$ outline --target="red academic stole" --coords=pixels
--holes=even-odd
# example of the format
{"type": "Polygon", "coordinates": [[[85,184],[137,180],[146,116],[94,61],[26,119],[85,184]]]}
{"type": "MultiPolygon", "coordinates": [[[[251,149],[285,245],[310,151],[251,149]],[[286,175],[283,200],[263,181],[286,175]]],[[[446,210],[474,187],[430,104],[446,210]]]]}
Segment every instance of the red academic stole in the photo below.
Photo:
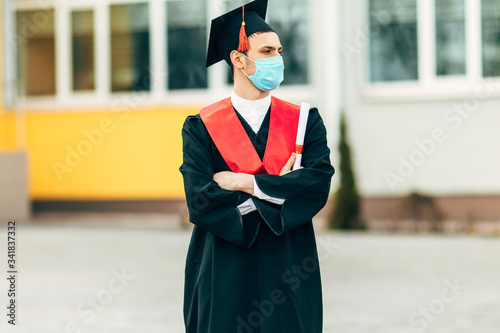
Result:
{"type": "Polygon", "coordinates": [[[270,114],[270,124],[266,148],[263,161],[261,160],[248,136],[233,107],[230,97],[200,110],[200,115],[203,122],[216,146],[224,159],[233,172],[253,174],[261,174],[265,173],[278,175],[296,148],[296,139],[300,107],[272,96],[270,114]]]}

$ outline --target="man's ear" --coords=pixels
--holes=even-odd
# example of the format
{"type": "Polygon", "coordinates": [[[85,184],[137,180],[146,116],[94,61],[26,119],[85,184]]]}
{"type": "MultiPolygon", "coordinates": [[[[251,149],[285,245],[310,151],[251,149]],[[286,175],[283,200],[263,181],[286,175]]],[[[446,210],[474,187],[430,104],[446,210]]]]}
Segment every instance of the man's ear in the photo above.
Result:
{"type": "Polygon", "coordinates": [[[231,61],[233,65],[234,68],[243,69],[244,67],[244,65],[241,58],[241,54],[238,51],[234,50],[233,50],[230,55],[231,61]]]}

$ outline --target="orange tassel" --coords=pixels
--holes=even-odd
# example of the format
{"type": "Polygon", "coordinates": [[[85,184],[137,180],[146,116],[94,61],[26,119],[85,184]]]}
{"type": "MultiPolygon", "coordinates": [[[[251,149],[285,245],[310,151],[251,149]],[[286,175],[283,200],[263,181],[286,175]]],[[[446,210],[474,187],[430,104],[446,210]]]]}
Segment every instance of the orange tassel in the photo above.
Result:
{"type": "Polygon", "coordinates": [[[242,12],[243,18],[242,25],[240,29],[238,51],[243,52],[250,50],[250,46],[248,38],[246,34],[245,26],[244,13],[245,15],[244,8],[244,4],[243,7],[243,14],[242,12]]]}

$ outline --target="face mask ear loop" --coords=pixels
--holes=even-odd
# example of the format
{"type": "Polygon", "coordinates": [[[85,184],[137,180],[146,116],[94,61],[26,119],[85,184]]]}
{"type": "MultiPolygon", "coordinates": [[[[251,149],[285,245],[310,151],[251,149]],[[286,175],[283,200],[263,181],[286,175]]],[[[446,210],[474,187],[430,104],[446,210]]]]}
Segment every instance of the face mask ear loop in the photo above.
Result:
{"type": "MultiPolygon", "coordinates": [[[[255,64],[255,61],[251,59],[242,52],[239,51],[241,54],[249,60],[254,62],[255,64]]],[[[244,69],[240,69],[247,77],[248,78],[250,79],[250,76],[244,71],[242,70],[244,69]]]]}
{"type": "Polygon", "coordinates": [[[242,70],[244,69],[240,69],[247,77],[248,78],[250,79],[250,76],[244,71],[242,70]]]}
{"type": "Polygon", "coordinates": [[[256,62],[247,56],[242,52],[240,52],[241,54],[249,60],[253,62],[256,62]]]}

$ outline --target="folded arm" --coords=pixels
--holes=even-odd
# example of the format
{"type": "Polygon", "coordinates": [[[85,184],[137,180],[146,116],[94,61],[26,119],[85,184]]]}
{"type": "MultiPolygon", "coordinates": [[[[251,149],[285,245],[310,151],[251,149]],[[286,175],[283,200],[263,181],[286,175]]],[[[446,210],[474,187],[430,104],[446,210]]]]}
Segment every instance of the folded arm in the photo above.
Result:
{"type": "MultiPolygon", "coordinates": [[[[253,175],[242,173],[237,173],[225,171],[214,174],[214,179],[221,188],[231,191],[242,191],[262,200],[265,200],[274,204],[280,205],[284,203],[285,199],[270,196],[266,194],[259,188],[253,175]]],[[[257,209],[251,197],[244,202],[237,206],[243,216],[257,209]]],[[[290,172],[296,158],[293,152],[288,161],[282,169],[279,175],[283,175],[290,172]]]]}
{"type": "Polygon", "coordinates": [[[221,188],[213,178],[215,167],[211,149],[209,135],[200,118],[196,116],[186,118],[182,132],[183,142],[183,163],[180,168],[183,178],[190,221],[201,228],[231,243],[244,247],[249,247],[258,229],[258,225],[251,225],[247,228],[237,206],[246,201],[251,195],[241,191],[232,191],[221,188]]]}
{"type": "Polygon", "coordinates": [[[328,198],[330,187],[330,181],[334,171],[329,159],[330,151],[327,144],[325,127],[317,109],[311,109],[306,132],[302,162],[303,168],[291,171],[295,158],[293,153],[279,175],[260,174],[256,176],[227,172],[223,175],[216,175],[215,179],[220,186],[230,191],[242,191],[249,194],[253,194],[252,200],[260,214],[275,234],[281,235],[285,232],[311,220],[324,206],[328,198]],[[268,198],[277,198],[282,200],[281,205],[265,199],[260,199],[254,195],[254,190],[251,184],[252,179],[260,191],[268,198]]]}

